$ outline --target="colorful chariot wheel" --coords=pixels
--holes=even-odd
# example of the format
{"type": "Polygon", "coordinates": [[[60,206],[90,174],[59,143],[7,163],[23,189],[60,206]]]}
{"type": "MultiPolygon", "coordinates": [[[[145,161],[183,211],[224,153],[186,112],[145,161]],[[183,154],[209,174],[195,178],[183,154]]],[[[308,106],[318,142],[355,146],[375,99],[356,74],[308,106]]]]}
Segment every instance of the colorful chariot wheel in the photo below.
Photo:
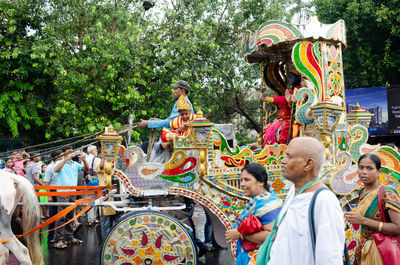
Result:
{"type": "Polygon", "coordinates": [[[180,264],[193,265],[197,264],[197,257],[195,244],[189,232],[182,226],[178,220],[162,213],[152,211],[135,213],[125,218],[118,223],[107,236],[103,243],[100,260],[102,265],[158,265],[167,264],[171,265],[180,264]]]}

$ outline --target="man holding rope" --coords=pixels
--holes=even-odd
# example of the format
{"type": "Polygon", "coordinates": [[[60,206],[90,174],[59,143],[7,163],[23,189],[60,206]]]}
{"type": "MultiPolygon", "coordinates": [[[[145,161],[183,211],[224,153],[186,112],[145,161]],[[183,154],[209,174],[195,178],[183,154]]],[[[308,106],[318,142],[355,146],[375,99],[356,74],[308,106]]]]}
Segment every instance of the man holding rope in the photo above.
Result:
{"type": "MultiPolygon", "coordinates": [[[[183,95],[189,104],[191,108],[192,112],[194,111],[191,103],[189,99],[188,100],[188,95],[190,90],[190,86],[187,81],[181,80],[180,80],[175,83],[170,85],[173,87],[173,95],[176,100],[176,101],[169,117],[165,119],[162,120],[158,118],[151,118],[148,120],[141,120],[141,121],[138,125],[138,127],[143,128],[165,128],[163,127],[170,129],[170,121],[179,116],[179,113],[177,107],[177,103],[180,96],[183,95]]],[[[146,153],[147,153],[148,141],[147,141],[142,144],[141,149],[146,153]]]]}

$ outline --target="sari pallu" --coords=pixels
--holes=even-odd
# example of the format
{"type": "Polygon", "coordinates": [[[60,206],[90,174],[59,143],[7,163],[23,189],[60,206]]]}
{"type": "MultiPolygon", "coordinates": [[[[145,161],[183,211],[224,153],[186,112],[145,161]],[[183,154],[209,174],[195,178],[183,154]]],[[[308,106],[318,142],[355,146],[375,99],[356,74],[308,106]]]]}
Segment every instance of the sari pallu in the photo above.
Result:
{"type": "MultiPolygon", "coordinates": [[[[238,228],[243,220],[244,220],[251,214],[257,217],[260,221],[263,226],[274,221],[279,213],[281,209],[282,205],[282,201],[273,193],[269,193],[267,192],[254,197],[249,201],[245,209],[242,210],[234,225],[235,228],[238,228]]],[[[236,263],[238,265],[243,265],[252,264],[251,261],[254,262],[258,250],[244,250],[243,244],[241,240],[237,240],[236,263]]]]}
{"type": "MultiPolygon", "coordinates": [[[[372,236],[373,233],[378,232],[374,228],[361,225],[361,239],[356,251],[356,264],[361,265],[384,265],[383,261],[372,236]]],[[[357,212],[365,217],[381,222],[383,219],[379,209],[378,189],[375,190],[367,194],[362,196],[357,207],[357,212]]],[[[388,210],[391,209],[395,211],[400,212],[400,198],[397,192],[393,187],[389,186],[385,186],[382,191],[382,199],[384,210],[386,217],[388,217],[388,210]]],[[[389,220],[391,218],[385,218],[389,220]]]]}

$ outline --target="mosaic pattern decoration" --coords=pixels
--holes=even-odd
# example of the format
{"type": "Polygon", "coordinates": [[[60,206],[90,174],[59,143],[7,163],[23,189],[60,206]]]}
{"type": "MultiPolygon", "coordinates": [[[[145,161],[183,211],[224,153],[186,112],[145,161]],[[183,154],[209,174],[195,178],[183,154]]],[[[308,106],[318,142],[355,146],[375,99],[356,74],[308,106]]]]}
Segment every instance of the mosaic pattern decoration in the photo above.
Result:
{"type": "Polygon", "coordinates": [[[306,39],[323,40],[328,40],[333,41],[346,47],[347,43],[346,30],[344,20],[339,20],[333,24],[324,24],[320,22],[316,16],[313,16],[307,24],[297,27],[287,23],[279,21],[269,21],[261,25],[253,34],[248,29],[242,36],[242,43],[241,43],[244,54],[247,61],[252,61],[248,58],[255,56],[259,49],[259,47],[263,45],[269,47],[284,42],[288,42],[292,40],[302,40],[306,39]]]}
{"type": "Polygon", "coordinates": [[[266,145],[259,153],[254,155],[254,157],[256,162],[266,166],[270,166],[279,165],[281,160],[285,157],[286,153],[287,145],[281,144],[277,144],[277,143],[273,145],[266,145]]]}
{"type": "Polygon", "coordinates": [[[129,191],[133,188],[156,188],[167,189],[174,183],[188,183],[193,181],[197,176],[196,170],[197,162],[197,158],[193,154],[194,151],[176,151],[168,162],[164,164],[159,163],[145,162],[143,150],[136,146],[132,146],[125,149],[121,148],[121,154],[125,161],[127,166],[125,170],[127,176],[129,180],[125,182],[129,191]]]}
{"type": "MultiPolygon", "coordinates": [[[[215,165],[218,165],[222,167],[243,167],[247,163],[252,163],[254,160],[253,156],[253,152],[248,148],[244,148],[242,149],[238,146],[234,146],[233,151],[229,146],[227,141],[221,133],[217,130],[213,129],[212,133],[213,133],[212,141],[213,145],[217,147],[218,152],[216,152],[216,159],[220,161],[215,161],[215,165]]],[[[213,156],[213,149],[211,145],[211,152],[209,152],[209,155],[213,156]]]]}
{"type": "MultiPolygon", "coordinates": [[[[338,169],[334,174],[331,181],[330,186],[335,193],[341,195],[347,195],[352,194],[357,197],[359,193],[353,194],[354,190],[361,188],[362,185],[358,177],[357,164],[352,162],[352,157],[350,153],[346,152],[340,152],[337,157],[339,161],[338,169]]],[[[380,181],[387,185],[391,185],[400,192],[400,154],[390,147],[386,146],[373,146],[365,144],[360,148],[361,152],[361,155],[367,153],[373,153],[379,156],[381,160],[381,168],[380,181]]],[[[350,197],[349,200],[356,199],[350,197]]]]}
{"type": "MultiPolygon", "coordinates": [[[[400,194],[400,155],[397,151],[392,148],[388,146],[381,146],[372,152],[380,157],[382,166],[381,168],[380,181],[385,184],[393,186],[400,194]]],[[[366,146],[362,148],[363,152],[368,146],[366,146]]],[[[368,148],[370,150],[372,148],[368,148]]]]}
{"type": "Polygon", "coordinates": [[[358,178],[357,166],[352,163],[352,158],[350,152],[340,152],[337,156],[339,163],[336,172],[335,171],[331,180],[330,186],[336,194],[345,195],[350,193],[359,187],[358,178]]]}
{"type": "Polygon", "coordinates": [[[278,196],[285,196],[290,186],[280,175],[281,167],[280,162],[285,156],[287,146],[282,144],[266,145],[260,152],[255,154],[248,148],[241,149],[237,146],[230,148],[226,140],[220,132],[214,129],[213,130],[213,143],[209,145],[208,152],[208,168],[207,179],[203,179],[209,184],[232,196],[236,196],[244,199],[242,190],[240,188],[240,175],[242,167],[247,163],[257,162],[265,166],[269,177],[269,183],[272,184],[272,189],[276,192],[278,196]]]}
{"type": "Polygon", "coordinates": [[[327,63],[326,52],[323,52],[322,49],[326,48],[326,43],[320,41],[316,41],[315,43],[308,41],[300,41],[293,46],[292,53],[292,59],[293,63],[296,68],[300,73],[308,78],[313,84],[316,90],[316,95],[319,102],[324,101],[326,97],[325,92],[327,85],[328,77],[327,68],[326,70],[327,63]]]}
{"type": "Polygon", "coordinates": [[[330,97],[335,96],[340,96],[344,101],[344,89],[345,89],[344,85],[343,72],[342,55],[342,51],[341,47],[332,44],[328,44],[326,50],[329,64],[327,68],[329,77],[328,78],[328,87],[329,89],[328,94],[330,97]]]}
{"type": "Polygon", "coordinates": [[[310,88],[300,88],[295,95],[296,100],[298,101],[297,108],[295,115],[296,119],[296,122],[302,125],[308,125],[314,123],[314,116],[312,110],[309,108],[316,103],[316,97],[310,88]],[[304,101],[305,97],[307,99],[304,101]]]}
{"type": "MultiPolygon", "coordinates": [[[[243,200],[233,196],[223,193],[219,190],[215,188],[211,185],[208,185],[204,182],[200,181],[191,184],[186,187],[170,187],[170,193],[173,194],[187,197],[192,199],[208,208],[212,212],[214,213],[221,222],[227,229],[232,229],[234,222],[239,215],[240,211],[246,207],[247,200],[243,200]]],[[[231,252],[234,257],[236,250],[236,242],[231,244],[231,252]]]]}
{"type": "Polygon", "coordinates": [[[351,140],[349,148],[349,151],[351,155],[352,159],[354,163],[357,163],[359,158],[363,154],[361,148],[367,142],[368,138],[368,129],[363,126],[358,124],[353,126],[350,129],[350,133],[351,140]]]}
{"type": "Polygon", "coordinates": [[[129,178],[121,171],[117,169],[115,169],[113,174],[113,178],[114,177],[120,180],[120,181],[125,187],[128,192],[132,195],[136,197],[137,197],[141,194],[139,189],[135,188],[132,184],[129,178]]]}
{"type": "Polygon", "coordinates": [[[147,163],[145,162],[143,150],[136,146],[132,146],[127,148],[121,153],[127,165],[125,172],[129,178],[131,183],[135,187],[140,188],[159,187],[163,187],[168,186],[167,182],[161,178],[156,177],[163,172],[166,166],[165,164],[155,163],[147,163]]]}
{"type": "Polygon", "coordinates": [[[191,237],[187,230],[175,219],[161,213],[153,212],[141,212],[128,217],[119,222],[108,235],[103,244],[101,254],[101,265],[162,265],[164,264],[175,265],[181,264],[192,265],[196,264],[197,257],[195,246],[191,237]]]}
{"type": "Polygon", "coordinates": [[[341,42],[346,48],[347,44],[346,29],[344,20],[341,19],[336,22],[336,23],[329,25],[325,25],[328,26],[328,30],[326,32],[326,39],[330,39],[341,42]]]}
{"type": "Polygon", "coordinates": [[[172,182],[179,183],[187,183],[192,182],[196,178],[197,174],[194,170],[197,164],[197,158],[193,157],[187,157],[185,153],[181,151],[176,151],[173,156],[170,160],[166,165],[165,169],[160,176],[162,178],[172,182]]]}
{"type": "MultiPolygon", "coordinates": [[[[230,148],[227,141],[221,133],[217,130],[213,129],[213,146],[209,150],[209,157],[213,158],[212,163],[210,168],[212,171],[211,173],[218,168],[233,169],[233,167],[243,167],[247,163],[252,163],[256,162],[265,165],[278,165],[280,161],[284,158],[287,146],[282,144],[266,145],[258,154],[254,154],[252,150],[248,148],[241,148],[237,146],[230,148]]],[[[229,170],[218,171],[221,172],[227,173],[229,170]]]]}
{"type": "Polygon", "coordinates": [[[263,44],[268,47],[274,44],[288,40],[291,40],[303,37],[302,33],[294,26],[290,24],[281,21],[271,20],[261,25],[255,33],[253,34],[248,30],[243,34],[242,39],[242,47],[246,55],[251,53],[256,50],[259,46],[263,44]]]}

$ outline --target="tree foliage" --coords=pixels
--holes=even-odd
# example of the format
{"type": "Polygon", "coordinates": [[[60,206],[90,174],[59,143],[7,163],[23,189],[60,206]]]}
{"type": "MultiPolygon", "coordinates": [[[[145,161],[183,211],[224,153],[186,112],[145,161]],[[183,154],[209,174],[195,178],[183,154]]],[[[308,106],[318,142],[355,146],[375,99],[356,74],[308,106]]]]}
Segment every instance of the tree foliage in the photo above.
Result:
{"type": "Polygon", "coordinates": [[[197,1],[187,0],[153,1],[155,6],[146,12],[141,1],[115,0],[88,0],[42,1],[15,0],[1,2],[1,37],[0,41],[1,61],[0,101],[8,104],[0,104],[0,118],[13,117],[0,125],[2,133],[11,132],[14,137],[34,124],[47,139],[97,131],[107,124],[126,124],[129,116],[135,121],[145,118],[168,116],[173,103],[171,83],[180,79],[186,79],[193,87],[189,96],[196,110],[200,107],[208,118],[216,122],[229,122],[238,117],[244,117],[250,127],[260,129],[257,117],[259,103],[250,96],[255,93],[256,81],[260,76],[260,66],[244,63],[240,46],[241,33],[246,29],[256,30],[260,24],[270,19],[287,20],[287,6],[294,1],[272,0],[207,0],[197,1]]]}
{"type": "Polygon", "coordinates": [[[321,22],[328,23],[332,23],[340,19],[344,19],[346,24],[348,46],[344,53],[343,59],[346,88],[400,84],[400,2],[395,0],[376,1],[372,0],[314,0],[314,4],[316,8],[316,12],[321,22]]]}
{"type": "Polygon", "coordinates": [[[42,125],[43,123],[39,116],[39,108],[43,106],[43,98],[38,97],[34,90],[44,85],[48,82],[46,77],[39,71],[33,67],[32,59],[30,56],[35,37],[28,35],[28,30],[37,27],[40,23],[40,18],[32,16],[29,12],[35,8],[29,1],[1,2],[0,3],[0,106],[0,131],[3,132],[9,131],[13,136],[18,136],[19,128],[30,130],[32,125],[42,125]]]}

